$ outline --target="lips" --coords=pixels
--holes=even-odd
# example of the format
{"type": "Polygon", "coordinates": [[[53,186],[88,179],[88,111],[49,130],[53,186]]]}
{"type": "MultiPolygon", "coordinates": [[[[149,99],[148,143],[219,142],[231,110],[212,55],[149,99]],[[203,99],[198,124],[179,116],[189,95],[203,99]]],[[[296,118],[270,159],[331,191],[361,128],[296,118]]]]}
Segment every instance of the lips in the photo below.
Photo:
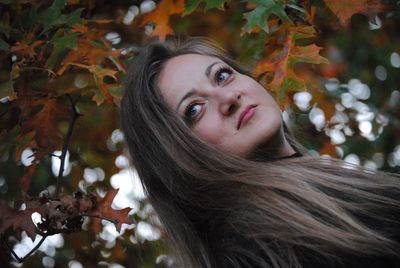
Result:
{"type": "Polygon", "coordinates": [[[237,126],[237,129],[239,129],[252,118],[253,114],[254,116],[255,108],[258,106],[256,105],[250,105],[246,107],[240,115],[237,126]]]}

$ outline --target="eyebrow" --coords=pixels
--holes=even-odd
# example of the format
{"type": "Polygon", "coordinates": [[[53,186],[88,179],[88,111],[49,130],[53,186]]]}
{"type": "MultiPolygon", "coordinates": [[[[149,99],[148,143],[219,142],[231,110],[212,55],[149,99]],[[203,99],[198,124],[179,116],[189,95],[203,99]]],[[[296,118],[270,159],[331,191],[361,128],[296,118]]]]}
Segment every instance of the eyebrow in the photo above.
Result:
{"type": "Polygon", "coordinates": [[[218,61],[216,62],[215,62],[211,64],[207,67],[205,71],[205,75],[209,78],[211,71],[212,67],[216,64],[221,63],[223,62],[218,61]]]}
{"type": "MultiPolygon", "coordinates": [[[[180,106],[184,100],[185,101],[188,97],[189,98],[197,93],[197,90],[195,89],[191,89],[185,94],[179,102],[177,106],[176,111],[178,111],[180,106]]],[[[212,67],[217,64],[223,62],[218,61],[216,62],[214,62],[207,67],[205,71],[205,74],[207,78],[209,78],[211,71],[212,67]]]]}
{"type": "Polygon", "coordinates": [[[177,106],[176,111],[178,111],[180,106],[184,100],[187,100],[185,99],[189,98],[197,93],[197,90],[196,89],[192,89],[190,90],[184,95],[180,101],[177,106]]]}

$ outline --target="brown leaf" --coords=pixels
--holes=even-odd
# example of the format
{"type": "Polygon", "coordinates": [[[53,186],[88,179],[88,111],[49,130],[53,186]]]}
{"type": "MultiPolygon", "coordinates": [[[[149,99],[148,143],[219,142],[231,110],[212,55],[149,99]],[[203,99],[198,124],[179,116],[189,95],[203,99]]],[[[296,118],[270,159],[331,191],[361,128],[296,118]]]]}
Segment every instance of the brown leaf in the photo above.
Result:
{"type": "Polygon", "coordinates": [[[0,211],[1,215],[0,220],[0,234],[4,234],[2,233],[6,230],[13,224],[15,215],[15,210],[8,206],[7,202],[3,200],[0,200],[0,211]]]}
{"type": "Polygon", "coordinates": [[[378,13],[383,11],[388,10],[388,7],[382,4],[380,0],[325,0],[325,3],[338,18],[340,22],[343,26],[347,28],[349,26],[351,18],[354,14],[359,13],[363,14],[368,17],[371,18],[378,13]]]}
{"type": "MultiPolygon", "coordinates": [[[[111,219],[116,221],[115,226],[117,231],[119,232],[123,223],[129,224],[133,222],[131,220],[128,215],[132,208],[126,208],[119,210],[115,210],[111,207],[113,199],[118,194],[119,189],[113,189],[113,188],[108,191],[106,195],[98,204],[96,210],[91,213],[91,214],[99,216],[103,218],[111,219]]],[[[102,229],[101,220],[97,218],[93,218],[93,228],[95,232],[100,232],[102,229]]]]}
{"type": "Polygon", "coordinates": [[[23,175],[20,180],[21,191],[25,192],[25,194],[28,190],[30,185],[30,181],[37,168],[37,164],[31,164],[30,166],[26,167],[23,175]]]}
{"type": "Polygon", "coordinates": [[[21,124],[21,129],[23,133],[28,133],[34,130],[34,139],[38,148],[34,148],[38,151],[35,152],[35,158],[39,160],[49,153],[57,149],[63,137],[58,127],[58,122],[62,119],[68,118],[70,116],[68,108],[54,99],[50,99],[42,101],[43,105],[39,112],[38,112],[30,118],[21,124]]]}
{"type": "Polygon", "coordinates": [[[96,197],[94,194],[90,193],[81,197],[77,196],[76,198],[78,199],[79,205],[79,211],[82,213],[86,213],[94,208],[96,203],[96,197]]]}
{"type": "Polygon", "coordinates": [[[31,216],[34,212],[37,212],[43,216],[45,213],[46,206],[45,205],[41,200],[30,200],[25,202],[26,207],[25,210],[16,211],[13,222],[13,227],[15,230],[18,229],[24,230],[31,239],[34,240],[37,233],[36,232],[36,226],[33,222],[31,216]]]}
{"type": "Polygon", "coordinates": [[[155,23],[155,28],[152,34],[159,37],[161,40],[165,40],[166,36],[173,33],[173,30],[169,22],[171,15],[178,14],[182,14],[184,11],[184,0],[162,0],[153,11],[145,15],[141,25],[144,26],[151,22],[155,23]]]}

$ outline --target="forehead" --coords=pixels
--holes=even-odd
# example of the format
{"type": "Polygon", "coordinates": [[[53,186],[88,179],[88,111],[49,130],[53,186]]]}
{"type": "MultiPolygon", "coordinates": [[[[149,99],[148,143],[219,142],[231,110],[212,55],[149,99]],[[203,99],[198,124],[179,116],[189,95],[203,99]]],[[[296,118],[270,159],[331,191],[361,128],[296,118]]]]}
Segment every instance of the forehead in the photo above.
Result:
{"type": "Polygon", "coordinates": [[[179,100],[177,99],[188,91],[199,86],[199,84],[206,82],[208,79],[205,73],[207,67],[216,62],[223,62],[222,60],[216,57],[196,54],[183,54],[169,59],[164,65],[158,77],[157,83],[163,96],[168,104],[172,105],[179,100]]]}

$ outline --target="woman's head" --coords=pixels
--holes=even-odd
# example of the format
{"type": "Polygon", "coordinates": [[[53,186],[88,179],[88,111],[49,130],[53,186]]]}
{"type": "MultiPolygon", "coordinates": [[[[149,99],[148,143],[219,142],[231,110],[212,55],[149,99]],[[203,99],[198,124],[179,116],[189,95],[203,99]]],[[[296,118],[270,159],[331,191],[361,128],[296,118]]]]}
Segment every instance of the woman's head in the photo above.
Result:
{"type": "MultiPolygon", "coordinates": [[[[165,62],[157,80],[158,87],[169,108],[176,112],[200,139],[215,147],[223,152],[239,156],[247,156],[259,145],[274,140],[275,146],[281,145],[284,138],[283,134],[281,112],[278,105],[264,87],[251,77],[238,71],[218,57],[191,53],[173,57],[165,62]]],[[[293,153],[289,150],[288,154],[293,153]]]]}
{"type": "MultiPolygon", "coordinates": [[[[208,219],[215,213],[221,216],[221,212],[232,206],[232,202],[240,204],[240,200],[232,200],[241,186],[233,181],[248,180],[244,177],[237,174],[250,172],[257,169],[248,161],[239,156],[249,151],[245,144],[237,151],[233,150],[243,142],[249,142],[249,135],[259,143],[273,136],[277,129],[281,129],[279,109],[262,87],[239,67],[216,45],[205,40],[194,38],[179,44],[157,42],[147,45],[135,59],[131,66],[125,85],[125,90],[121,105],[122,125],[130,155],[141,179],[150,201],[159,215],[174,245],[185,245],[188,259],[193,253],[192,261],[207,256],[202,241],[210,239],[202,236],[208,236],[208,231],[197,233],[202,228],[206,228],[208,219]],[[201,106],[211,98],[211,110],[190,124],[184,117],[189,113],[175,110],[183,96],[193,89],[197,90],[200,94],[184,100],[180,108],[189,107],[193,100],[202,101],[201,106]],[[220,126],[218,122],[222,125],[223,135],[227,136],[235,132],[247,132],[247,135],[241,134],[240,139],[232,139],[227,147],[219,147],[207,138],[196,132],[196,124],[217,127],[218,131],[212,130],[213,135],[219,136],[220,126]],[[269,124],[276,130],[267,131],[267,136],[257,131],[257,124],[260,129],[268,128],[269,124]],[[209,78],[197,84],[190,83],[203,76],[209,78]],[[217,85],[216,76],[221,80],[228,79],[224,84],[217,85]],[[266,117],[269,112],[274,114],[275,119],[271,121],[266,117]],[[168,71],[175,77],[175,81],[169,81],[168,71]],[[178,83],[180,75],[189,77],[181,77],[185,84],[178,83]],[[188,75],[179,73],[190,68],[188,75]],[[250,109],[239,119],[245,108],[250,109]],[[221,103],[224,99],[228,100],[227,105],[221,103]],[[177,94],[178,103],[175,102],[174,94],[177,94]],[[224,117],[224,121],[217,121],[219,117],[224,117]],[[263,127],[261,120],[266,120],[263,127]],[[228,174],[235,174],[236,179],[228,174]]],[[[213,217],[213,224],[218,225],[217,217],[213,217]]],[[[197,263],[208,263],[207,257],[197,263]]],[[[195,110],[199,107],[190,107],[195,110]]],[[[250,143],[252,148],[255,144],[250,143]]]]}
{"type": "MultiPolygon", "coordinates": [[[[259,145],[267,146],[276,157],[290,154],[294,152],[284,137],[283,124],[279,107],[268,92],[256,81],[232,61],[221,48],[204,39],[193,38],[181,43],[155,43],[148,46],[146,50],[139,55],[131,75],[129,90],[142,91],[148,96],[157,97],[157,103],[144,100],[142,112],[147,113],[145,109],[152,110],[162,102],[165,107],[170,110],[169,116],[174,116],[190,129],[196,137],[222,152],[237,156],[247,156],[259,145]]],[[[126,95],[133,94],[126,91],[126,95]]]]}

